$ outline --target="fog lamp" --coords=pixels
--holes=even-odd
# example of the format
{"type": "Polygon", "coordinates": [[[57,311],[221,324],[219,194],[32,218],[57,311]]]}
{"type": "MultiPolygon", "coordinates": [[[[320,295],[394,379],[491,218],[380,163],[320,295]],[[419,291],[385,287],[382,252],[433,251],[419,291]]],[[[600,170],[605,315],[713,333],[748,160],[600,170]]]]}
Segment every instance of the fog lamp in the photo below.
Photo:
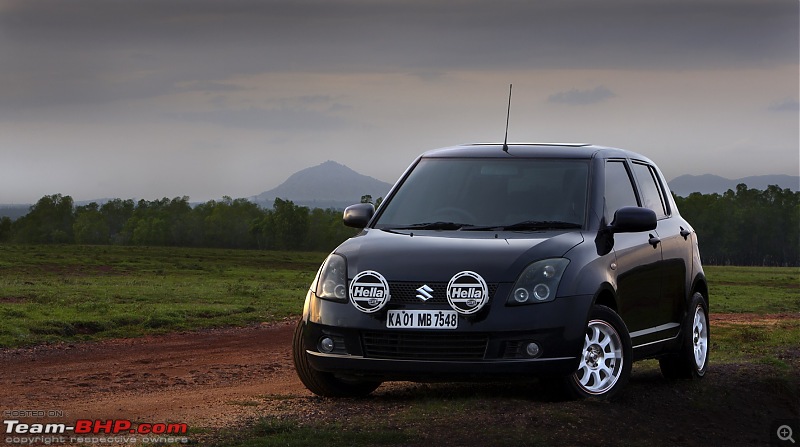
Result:
{"type": "Polygon", "coordinates": [[[526,354],[531,357],[537,357],[541,354],[541,349],[539,345],[535,342],[531,342],[527,344],[526,349],[526,354]]]}
{"type": "Polygon", "coordinates": [[[324,337],[320,339],[319,346],[319,350],[324,353],[330,353],[334,350],[335,344],[333,339],[329,337],[324,337]]]}

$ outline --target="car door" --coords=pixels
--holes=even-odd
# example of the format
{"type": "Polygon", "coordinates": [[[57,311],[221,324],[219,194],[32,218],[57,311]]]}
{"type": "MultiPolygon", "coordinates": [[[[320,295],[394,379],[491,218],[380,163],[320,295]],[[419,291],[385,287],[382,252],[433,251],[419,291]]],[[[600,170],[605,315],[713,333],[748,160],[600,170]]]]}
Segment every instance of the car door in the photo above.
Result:
{"type": "Polygon", "coordinates": [[[686,296],[687,279],[690,266],[686,264],[692,260],[692,243],[689,226],[678,216],[673,216],[665,196],[666,191],[655,167],[645,162],[633,161],[632,166],[639,188],[642,206],[652,209],[656,213],[658,220],[656,231],[660,240],[662,255],[661,270],[663,279],[662,286],[663,298],[659,306],[659,320],[663,330],[662,338],[667,338],[677,334],[683,311],[683,303],[686,296]]]}
{"type": "MultiPolygon", "coordinates": [[[[632,233],[618,233],[614,235],[614,248],[615,260],[611,267],[616,274],[617,301],[619,313],[628,327],[634,345],[648,342],[655,328],[661,324],[662,318],[660,306],[662,301],[662,275],[660,269],[662,258],[661,243],[650,244],[659,238],[655,231],[632,233]]],[[[612,222],[615,210],[626,206],[640,206],[635,190],[629,166],[625,159],[606,160],[605,171],[605,222],[612,222]]]]}

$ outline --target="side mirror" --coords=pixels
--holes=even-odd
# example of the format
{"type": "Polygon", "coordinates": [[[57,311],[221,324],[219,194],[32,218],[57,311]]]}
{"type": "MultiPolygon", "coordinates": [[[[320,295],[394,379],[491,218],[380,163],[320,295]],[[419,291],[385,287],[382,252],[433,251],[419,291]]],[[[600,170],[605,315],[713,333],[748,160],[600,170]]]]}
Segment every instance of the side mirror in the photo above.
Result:
{"type": "Polygon", "coordinates": [[[360,203],[349,206],[344,210],[343,217],[343,223],[347,226],[357,228],[365,228],[374,214],[375,210],[374,206],[370,203],[360,203]]]}
{"type": "Polygon", "coordinates": [[[612,233],[617,233],[640,232],[654,230],[657,226],[657,217],[654,211],[648,208],[634,207],[623,207],[615,212],[613,221],[608,228],[612,233]]]}

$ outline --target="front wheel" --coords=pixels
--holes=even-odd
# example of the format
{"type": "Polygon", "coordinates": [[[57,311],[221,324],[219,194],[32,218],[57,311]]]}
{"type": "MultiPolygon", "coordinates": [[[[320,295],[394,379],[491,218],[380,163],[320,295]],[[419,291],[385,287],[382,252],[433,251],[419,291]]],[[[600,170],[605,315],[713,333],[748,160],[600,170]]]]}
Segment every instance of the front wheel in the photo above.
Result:
{"type": "Polygon", "coordinates": [[[586,331],[579,366],[576,372],[564,379],[567,391],[572,397],[581,399],[590,398],[609,400],[615,397],[626,384],[630,375],[632,366],[632,347],[630,337],[626,326],[618,314],[606,306],[596,305],[592,309],[586,331]]]}
{"type": "Polygon", "coordinates": [[[660,368],[664,376],[669,380],[682,379],[698,379],[703,377],[707,371],[709,350],[709,332],[708,309],[705,299],[700,293],[694,293],[682,327],[683,338],[679,352],[659,359],[660,368]]]}
{"type": "Polygon", "coordinates": [[[301,381],[312,393],[324,397],[363,397],[368,395],[380,386],[382,382],[376,381],[349,380],[337,377],[331,373],[316,370],[308,363],[308,355],[303,344],[303,335],[305,324],[301,319],[295,328],[293,339],[293,358],[296,371],[301,381]]]}

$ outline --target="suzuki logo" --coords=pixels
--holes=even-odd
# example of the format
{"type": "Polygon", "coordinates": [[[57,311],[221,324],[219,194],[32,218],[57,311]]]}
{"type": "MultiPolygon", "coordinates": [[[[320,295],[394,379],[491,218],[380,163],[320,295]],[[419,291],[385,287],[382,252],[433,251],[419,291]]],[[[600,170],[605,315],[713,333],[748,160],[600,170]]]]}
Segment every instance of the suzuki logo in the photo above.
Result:
{"type": "Polygon", "coordinates": [[[433,289],[427,285],[424,285],[416,289],[416,291],[419,292],[416,296],[418,298],[424,301],[426,301],[434,297],[431,293],[432,291],[433,293],[433,289]]]}

